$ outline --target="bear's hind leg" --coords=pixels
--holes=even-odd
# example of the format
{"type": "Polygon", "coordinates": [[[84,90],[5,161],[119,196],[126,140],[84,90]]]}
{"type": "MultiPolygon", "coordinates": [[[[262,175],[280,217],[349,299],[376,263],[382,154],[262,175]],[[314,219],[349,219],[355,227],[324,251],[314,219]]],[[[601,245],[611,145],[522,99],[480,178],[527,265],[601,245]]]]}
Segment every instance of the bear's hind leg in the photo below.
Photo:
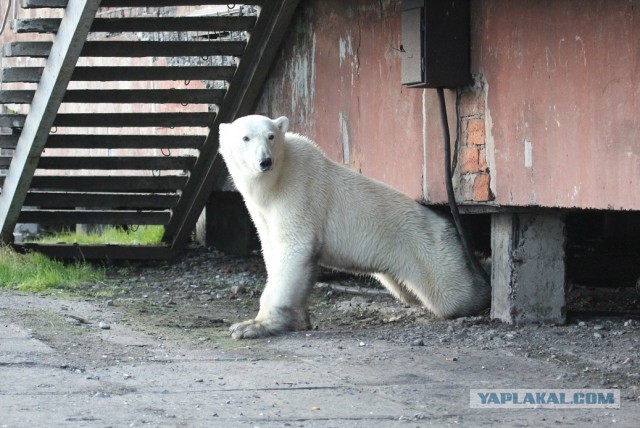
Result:
{"type": "Polygon", "coordinates": [[[392,275],[384,273],[377,273],[373,275],[385,288],[389,290],[392,295],[397,299],[403,303],[409,305],[420,305],[421,303],[420,299],[412,293],[403,285],[395,279],[392,275]]]}

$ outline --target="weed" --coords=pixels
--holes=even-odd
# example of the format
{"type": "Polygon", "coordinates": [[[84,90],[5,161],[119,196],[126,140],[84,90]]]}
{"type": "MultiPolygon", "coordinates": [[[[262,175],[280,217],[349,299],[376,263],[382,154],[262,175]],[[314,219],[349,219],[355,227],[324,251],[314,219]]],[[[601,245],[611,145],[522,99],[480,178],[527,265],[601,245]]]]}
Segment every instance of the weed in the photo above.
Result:
{"type": "Polygon", "coordinates": [[[100,281],[104,279],[105,275],[104,269],[97,268],[85,263],[78,262],[67,264],[49,258],[39,253],[33,253],[21,254],[17,253],[7,246],[0,246],[0,287],[14,288],[22,290],[41,291],[48,289],[71,289],[83,283],[91,281],[100,281]]]}
{"type": "Polygon", "coordinates": [[[38,239],[32,242],[41,243],[64,243],[87,244],[108,244],[131,245],[159,245],[164,232],[164,226],[145,226],[141,225],[134,228],[125,229],[121,227],[109,226],[100,231],[89,233],[66,232],[38,239]]]}

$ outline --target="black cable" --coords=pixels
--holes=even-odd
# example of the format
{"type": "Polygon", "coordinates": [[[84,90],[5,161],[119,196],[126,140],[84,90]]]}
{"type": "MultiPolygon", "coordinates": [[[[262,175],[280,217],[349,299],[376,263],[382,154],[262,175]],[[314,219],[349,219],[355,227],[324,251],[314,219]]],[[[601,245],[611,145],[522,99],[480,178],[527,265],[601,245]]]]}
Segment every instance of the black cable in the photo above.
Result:
{"type": "Polygon", "coordinates": [[[444,142],[444,161],[445,181],[448,201],[457,231],[465,253],[468,259],[476,270],[487,283],[490,284],[490,279],[488,274],[482,267],[478,259],[472,251],[466,234],[462,225],[458,208],[455,198],[452,179],[451,160],[450,135],[443,88],[437,88],[437,92],[439,101],[440,115],[443,132],[444,142]]]}

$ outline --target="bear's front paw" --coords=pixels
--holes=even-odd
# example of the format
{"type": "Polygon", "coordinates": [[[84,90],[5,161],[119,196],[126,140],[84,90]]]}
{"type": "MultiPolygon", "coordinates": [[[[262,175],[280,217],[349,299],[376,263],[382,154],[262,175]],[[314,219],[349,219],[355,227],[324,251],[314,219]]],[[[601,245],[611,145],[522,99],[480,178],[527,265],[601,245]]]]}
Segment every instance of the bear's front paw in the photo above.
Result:
{"type": "Polygon", "coordinates": [[[231,325],[230,330],[233,339],[250,339],[271,336],[279,333],[280,331],[273,329],[273,326],[265,322],[252,320],[242,322],[231,325]]]}
{"type": "Polygon", "coordinates": [[[263,318],[260,314],[256,319],[242,322],[235,324],[230,327],[231,334],[234,339],[255,338],[267,337],[279,334],[286,331],[301,330],[305,330],[310,328],[309,316],[305,310],[294,310],[286,308],[271,309],[269,316],[263,318]]]}

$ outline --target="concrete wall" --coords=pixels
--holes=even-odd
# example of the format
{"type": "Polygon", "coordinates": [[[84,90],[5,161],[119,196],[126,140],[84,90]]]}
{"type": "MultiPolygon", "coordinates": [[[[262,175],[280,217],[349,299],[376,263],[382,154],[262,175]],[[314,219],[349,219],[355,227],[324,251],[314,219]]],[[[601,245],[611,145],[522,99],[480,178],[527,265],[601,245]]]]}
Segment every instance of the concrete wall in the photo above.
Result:
{"type": "MultiPolygon", "coordinates": [[[[516,206],[574,207],[608,209],[640,209],[640,125],[638,118],[640,111],[640,13],[636,0],[552,0],[533,2],[510,0],[472,0],[471,57],[475,84],[459,92],[459,119],[455,120],[455,92],[449,90],[447,96],[453,138],[459,133],[456,183],[459,201],[516,206]]],[[[384,181],[415,198],[432,203],[444,203],[441,132],[434,89],[405,89],[400,83],[400,0],[362,0],[346,2],[335,0],[310,0],[301,2],[296,23],[269,80],[258,110],[271,116],[286,115],[292,118],[294,130],[314,138],[330,157],[366,175],[384,181]]]]}

